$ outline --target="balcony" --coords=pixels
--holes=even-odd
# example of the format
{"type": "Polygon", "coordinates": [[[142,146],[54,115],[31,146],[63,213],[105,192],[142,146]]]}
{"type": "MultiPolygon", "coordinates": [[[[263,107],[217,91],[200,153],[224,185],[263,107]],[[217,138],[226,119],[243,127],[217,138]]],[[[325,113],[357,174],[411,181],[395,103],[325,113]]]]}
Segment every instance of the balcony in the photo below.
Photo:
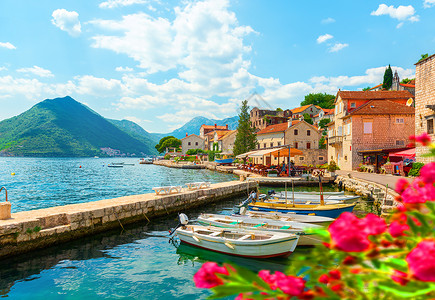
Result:
{"type": "Polygon", "coordinates": [[[332,137],[328,137],[328,144],[332,146],[337,145],[338,145],[342,144],[343,140],[343,136],[330,136],[332,137]]]}

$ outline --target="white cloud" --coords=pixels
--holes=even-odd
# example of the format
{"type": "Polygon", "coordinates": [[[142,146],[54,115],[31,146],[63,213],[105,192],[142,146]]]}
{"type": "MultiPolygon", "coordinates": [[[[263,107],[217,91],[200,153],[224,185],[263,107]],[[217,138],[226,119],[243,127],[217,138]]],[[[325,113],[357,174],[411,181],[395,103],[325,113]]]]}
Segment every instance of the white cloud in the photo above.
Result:
{"type": "Polygon", "coordinates": [[[336,20],[330,17],[327,18],[322,20],[321,23],[324,24],[330,24],[335,22],[336,20]]]}
{"type": "Polygon", "coordinates": [[[83,76],[78,76],[74,78],[77,81],[76,86],[76,92],[79,94],[96,96],[103,97],[108,97],[114,95],[119,95],[122,90],[121,82],[119,80],[113,79],[98,78],[90,75],[83,76]]]}
{"type": "Polygon", "coordinates": [[[145,4],[149,2],[150,1],[144,0],[110,0],[100,3],[99,6],[101,8],[108,8],[108,9],[120,7],[128,6],[136,4],[145,4]]]}
{"type": "Polygon", "coordinates": [[[424,0],[423,6],[425,7],[423,8],[429,8],[435,5],[435,0],[424,0]]]}
{"type": "Polygon", "coordinates": [[[64,31],[65,31],[72,36],[76,36],[80,35],[81,31],[81,26],[80,22],[78,18],[79,14],[77,12],[73,11],[68,11],[64,9],[58,9],[54,11],[53,11],[52,15],[53,19],[51,20],[54,25],[64,31]]]}
{"type": "Polygon", "coordinates": [[[326,42],[328,40],[333,38],[333,36],[329,34],[323,34],[325,35],[320,35],[317,39],[317,43],[320,44],[326,42]]]}
{"type": "Polygon", "coordinates": [[[376,16],[386,15],[390,16],[390,17],[398,20],[402,22],[396,27],[399,28],[402,26],[404,21],[417,22],[420,20],[418,15],[414,14],[417,13],[412,5],[404,6],[401,5],[396,8],[393,5],[389,6],[385,5],[387,4],[380,4],[377,10],[371,12],[371,15],[376,16]]]}
{"type": "Polygon", "coordinates": [[[119,72],[132,72],[133,70],[133,68],[128,67],[124,67],[120,66],[118,67],[116,67],[115,70],[119,72]]]}
{"type": "Polygon", "coordinates": [[[330,47],[329,52],[337,52],[349,46],[349,44],[345,43],[336,43],[330,47]]]}
{"type": "Polygon", "coordinates": [[[0,42],[0,48],[6,48],[12,50],[16,49],[16,47],[12,44],[9,42],[0,42]]]}
{"type": "Polygon", "coordinates": [[[7,71],[8,69],[7,68],[2,66],[1,68],[0,66],[0,71],[7,71]]]}
{"type": "Polygon", "coordinates": [[[37,66],[34,66],[30,68],[23,68],[17,69],[17,72],[24,73],[29,73],[42,77],[52,77],[54,76],[51,71],[37,66]]]}

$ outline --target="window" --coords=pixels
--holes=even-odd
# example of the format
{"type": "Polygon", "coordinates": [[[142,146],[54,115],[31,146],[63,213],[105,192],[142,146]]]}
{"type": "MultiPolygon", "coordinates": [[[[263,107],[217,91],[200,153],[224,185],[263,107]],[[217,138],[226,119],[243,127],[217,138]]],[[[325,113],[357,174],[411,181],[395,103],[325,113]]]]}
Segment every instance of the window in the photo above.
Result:
{"type": "Polygon", "coordinates": [[[351,134],[351,123],[347,124],[347,133],[348,135],[351,134]]]}
{"type": "Polygon", "coordinates": [[[298,142],[295,142],[294,145],[294,146],[297,150],[298,146],[298,142]]]}
{"type": "Polygon", "coordinates": [[[257,149],[260,149],[260,144],[257,144],[257,149]]]}
{"type": "Polygon", "coordinates": [[[403,140],[396,140],[396,146],[404,146],[405,145],[405,141],[403,140]]]}
{"type": "Polygon", "coordinates": [[[195,145],[198,146],[198,142],[195,142],[195,145]]]}
{"type": "Polygon", "coordinates": [[[311,143],[309,142],[308,141],[306,145],[307,149],[311,149],[311,143]]]}
{"type": "Polygon", "coordinates": [[[263,146],[263,148],[266,148],[266,143],[264,143],[263,146]]]}
{"type": "Polygon", "coordinates": [[[189,147],[191,144],[191,142],[188,142],[189,147]]]}
{"type": "Polygon", "coordinates": [[[304,157],[302,156],[298,158],[300,159],[298,160],[303,161],[304,159],[304,157]]]}
{"type": "Polygon", "coordinates": [[[273,147],[274,145],[273,141],[271,144],[270,142],[270,147],[273,147]]]}
{"type": "Polygon", "coordinates": [[[311,132],[310,130],[307,130],[307,136],[310,136],[311,132]]]}
{"type": "Polygon", "coordinates": [[[347,162],[347,156],[348,155],[344,156],[344,158],[347,162]]]}
{"type": "Polygon", "coordinates": [[[371,134],[372,132],[372,122],[366,122],[362,123],[364,124],[364,134],[371,134]]]}
{"type": "Polygon", "coordinates": [[[428,120],[427,121],[427,133],[429,134],[433,134],[434,132],[434,119],[430,119],[428,120]]]}
{"type": "Polygon", "coordinates": [[[277,145],[280,146],[281,146],[281,142],[277,142],[277,145]]]}
{"type": "Polygon", "coordinates": [[[319,161],[323,161],[324,159],[324,157],[323,156],[319,156],[318,159],[319,161]]]}
{"type": "Polygon", "coordinates": [[[298,130],[296,129],[294,129],[294,135],[298,135],[298,130]]]}
{"type": "Polygon", "coordinates": [[[404,118],[396,118],[396,124],[404,124],[404,118]]]}
{"type": "Polygon", "coordinates": [[[356,107],[356,103],[355,102],[351,102],[350,106],[351,108],[355,108],[356,107]]]}

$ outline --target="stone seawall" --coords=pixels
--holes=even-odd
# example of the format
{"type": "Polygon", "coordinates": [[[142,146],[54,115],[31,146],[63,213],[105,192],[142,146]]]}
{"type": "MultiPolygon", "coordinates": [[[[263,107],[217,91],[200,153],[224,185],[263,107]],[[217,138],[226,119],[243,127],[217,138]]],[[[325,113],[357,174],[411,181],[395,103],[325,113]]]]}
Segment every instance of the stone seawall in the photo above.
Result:
{"type": "Polygon", "coordinates": [[[155,160],[153,163],[153,164],[163,166],[172,168],[189,169],[205,169],[206,167],[205,165],[201,164],[195,164],[192,162],[177,162],[166,160],[155,160]]]}
{"type": "Polygon", "coordinates": [[[374,205],[380,207],[382,213],[386,214],[396,207],[398,203],[394,200],[398,195],[394,190],[373,182],[364,180],[359,178],[351,178],[353,177],[338,175],[334,182],[340,186],[340,182],[345,189],[354,193],[368,198],[374,200],[374,205]]]}
{"type": "Polygon", "coordinates": [[[23,253],[100,232],[127,224],[185,210],[194,207],[228,198],[247,195],[248,189],[256,186],[255,182],[246,182],[232,181],[210,185],[212,188],[190,191],[185,191],[181,193],[163,196],[157,196],[153,194],[136,195],[85,203],[68,205],[17,213],[13,213],[11,219],[5,220],[0,220],[0,257],[5,257],[23,253]]]}

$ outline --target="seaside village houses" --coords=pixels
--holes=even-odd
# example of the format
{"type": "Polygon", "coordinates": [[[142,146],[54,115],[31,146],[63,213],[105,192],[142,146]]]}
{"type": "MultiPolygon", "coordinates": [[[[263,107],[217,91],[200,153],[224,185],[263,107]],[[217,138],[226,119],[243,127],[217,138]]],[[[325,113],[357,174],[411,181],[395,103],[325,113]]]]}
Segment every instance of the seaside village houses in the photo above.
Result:
{"type": "MultiPolygon", "coordinates": [[[[415,134],[419,135],[426,131],[431,136],[432,140],[435,140],[434,128],[435,118],[435,54],[416,63],[416,80],[415,103],[415,134]]],[[[427,151],[421,146],[416,144],[416,161],[425,163],[434,162],[435,158],[433,157],[425,157],[421,156],[427,151]]]]}
{"type": "Polygon", "coordinates": [[[181,139],[182,145],[182,153],[186,154],[188,150],[193,149],[223,151],[220,153],[230,155],[234,152],[233,151],[237,130],[229,130],[227,125],[223,126],[211,125],[207,125],[203,124],[200,128],[200,135],[192,134],[188,135],[186,132],[186,137],[181,139]]]}
{"type": "Polygon", "coordinates": [[[372,167],[372,172],[378,172],[381,165],[386,164],[389,153],[405,149],[409,141],[409,136],[415,133],[415,122],[414,96],[409,90],[389,91],[340,91],[336,94],[334,117],[332,122],[328,124],[328,162],[335,161],[341,170],[355,170],[362,164],[372,167]]]}

